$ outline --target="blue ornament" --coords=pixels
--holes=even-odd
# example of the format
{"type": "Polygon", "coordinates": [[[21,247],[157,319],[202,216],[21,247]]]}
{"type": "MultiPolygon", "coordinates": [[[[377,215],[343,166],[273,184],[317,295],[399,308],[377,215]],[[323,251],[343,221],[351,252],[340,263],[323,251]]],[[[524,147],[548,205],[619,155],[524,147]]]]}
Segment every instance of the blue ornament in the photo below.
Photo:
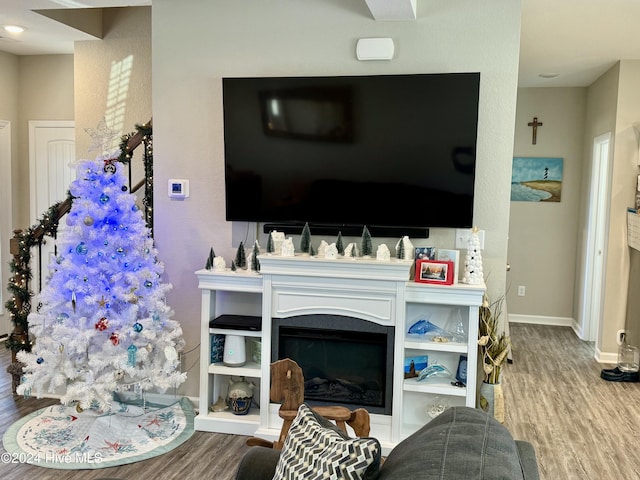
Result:
{"type": "Polygon", "coordinates": [[[42,364],[44,361],[45,360],[41,357],[38,357],[36,361],[38,364],[42,364]]]}
{"type": "Polygon", "coordinates": [[[144,283],[144,286],[148,288],[150,288],[154,285],[153,284],[150,280],[146,280],[144,283]]]}
{"type": "Polygon", "coordinates": [[[135,212],[139,210],[139,207],[138,206],[134,204],[131,208],[131,210],[135,212]]]}
{"type": "Polygon", "coordinates": [[[88,248],[84,242],[80,242],[77,246],[76,249],[76,253],[80,255],[86,255],[88,251],[88,248]]]}
{"type": "Polygon", "coordinates": [[[152,318],[154,322],[156,322],[160,321],[160,317],[158,313],[156,312],[155,312],[152,314],[152,318]]]}
{"type": "Polygon", "coordinates": [[[137,322],[133,324],[133,329],[136,333],[140,333],[143,329],[143,325],[138,322],[137,322]]]}
{"type": "Polygon", "coordinates": [[[65,322],[69,317],[68,313],[62,312],[57,315],[57,322],[61,324],[65,322]]]}
{"type": "Polygon", "coordinates": [[[131,344],[127,349],[128,353],[128,365],[134,367],[135,367],[136,364],[137,348],[135,345],[131,344]]]}
{"type": "Polygon", "coordinates": [[[100,203],[105,204],[110,200],[109,196],[103,193],[100,197],[100,203]]]}

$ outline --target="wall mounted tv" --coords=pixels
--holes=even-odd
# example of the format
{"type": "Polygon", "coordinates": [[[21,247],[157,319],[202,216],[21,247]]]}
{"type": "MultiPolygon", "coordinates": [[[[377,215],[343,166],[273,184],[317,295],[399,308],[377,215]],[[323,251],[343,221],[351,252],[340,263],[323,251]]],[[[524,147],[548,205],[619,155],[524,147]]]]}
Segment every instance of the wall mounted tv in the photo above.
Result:
{"type": "Polygon", "coordinates": [[[394,236],[398,234],[428,235],[428,227],[471,227],[473,222],[474,188],[480,73],[450,73],[362,76],[223,78],[226,208],[226,220],[265,222],[265,233],[272,229],[297,232],[308,221],[314,234],[325,228],[346,231],[350,225],[358,236],[366,224],[374,236],[394,236]]]}

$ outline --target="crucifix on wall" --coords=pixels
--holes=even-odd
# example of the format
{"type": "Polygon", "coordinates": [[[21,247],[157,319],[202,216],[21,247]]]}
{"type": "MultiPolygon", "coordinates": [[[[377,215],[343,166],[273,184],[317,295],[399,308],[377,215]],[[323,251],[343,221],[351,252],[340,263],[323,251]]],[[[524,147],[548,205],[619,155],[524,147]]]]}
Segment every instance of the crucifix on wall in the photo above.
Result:
{"type": "Polygon", "coordinates": [[[538,118],[534,117],[532,122],[528,122],[528,126],[532,127],[532,143],[534,146],[537,142],[537,127],[542,126],[543,126],[543,122],[538,122],[538,118]]]}

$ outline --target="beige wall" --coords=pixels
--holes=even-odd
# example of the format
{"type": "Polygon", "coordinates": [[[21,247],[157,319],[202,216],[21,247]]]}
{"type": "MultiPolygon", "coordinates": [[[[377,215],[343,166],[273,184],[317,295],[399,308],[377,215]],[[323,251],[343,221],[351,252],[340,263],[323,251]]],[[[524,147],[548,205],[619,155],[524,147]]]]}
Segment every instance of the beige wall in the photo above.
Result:
{"type": "MultiPolygon", "coordinates": [[[[0,286],[2,290],[0,312],[0,334],[8,333],[13,328],[4,305],[10,294],[6,288],[7,283],[10,276],[9,265],[10,258],[9,253],[9,241],[13,228],[13,205],[17,202],[13,199],[14,191],[13,186],[17,180],[17,171],[18,153],[17,148],[12,148],[9,158],[0,157],[0,176],[1,180],[0,197],[0,286]]],[[[10,132],[9,141],[12,146],[17,145],[18,121],[18,92],[19,76],[18,57],[14,55],[0,52],[0,104],[0,119],[3,123],[5,132],[10,132]]]]}
{"type": "Polygon", "coordinates": [[[508,297],[510,315],[538,321],[546,316],[551,323],[572,324],[578,334],[586,335],[585,325],[580,324],[581,310],[579,299],[581,280],[585,275],[587,210],[591,174],[594,137],[612,132],[611,153],[611,183],[610,216],[605,257],[606,266],[603,309],[595,345],[595,356],[602,361],[616,362],[616,331],[626,327],[635,332],[635,338],[640,338],[639,323],[633,316],[633,311],[640,311],[640,306],[633,295],[628,295],[629,283],[640,284],[630,273],[630,257],[626,239],[626,208],[633,205],[638,171],[638,142],[632,124],[640,122],[640,95],[636,87],[640,79],[640,61],[621,61],[588,88],[564,89],[519,89],[514,153],[518,156],[560,156],[565,159],[562,203],[541,205],[523,202],[513,202],[511,210],[509,258],[512,268],[507,280],[511,288],[508,297]],[[538,130],[538,145],[531,145],[531,129],[525,125],[536,115],[545,125],[538,130]],[[517,285],[526,285],[526,297],[517,297],[517,285]],[[554,275],[547,275],[546,263],[555,265],[554,275]]]}
{"type": "MultiPolygon", "coordinates": [[[[216,0],[211,2],[156,0],[153,6],[153,85],[155,188],[155,235],[161,258],[166,264],[166,279],[175,286],[168,299],[184,329],[188,349],[199,345],[200,297],[194,271],[203,267],[210,247],[214,246],[216,253],[230,259],[238,246],[232,243],[230,224],[225,221],[221,81],[222,76],[377,74],[393,73],[481,71],[475,223],[487,232],[483,257],[492,293],[504,292],[509,211],[510,173],[513,148],[521,1],[497,0],[490,3],[467,0],[447,2],[428,12],[429,5],[419,3],[419,19],[414,22],[375,22],[361,0],[338,1],[284,0],[277,2],[216,0]],[[389,36],[395,40],[396,56],[391,62],[358,62],[355,58],[355,43],[359,37],[389,36]],[[191,181],[191,197],[183,202],[171,201],[165,193],[168,178],[185,178],[191,181]]],[[[198,393],[197,351],[186,358],[188,366],[195,363],[185,388],[191,396],[198,393]]],[[[454,232],[439,228],[428,241],[436,246],[453,248],[454,232]]]]}
{"type": "Polygon", "coordinates": [[[29,205],[29,121],[36,120],[73,120],[74,112],[73,55],[35,55],[35,56],[19,56],[19,87],[18,91],[19,107],[18,141],[19,159],[17,167],[17,183],[13,184],[17,191],[14,224],[22,228],[31,226],[29,205]]]}
{"type": "MultiPolygon", "coordinates": [[[[621,100],[619,101],[617,130],[620,134],[616,145],[616,155],[620,154],[626,160],[625,165],[628,172],[629,189],[632,193],[636,189],[635,180],[640,172],[639,142],[634,127],[640,129],[640,93],[637,88],[640,81],[640,61],[622,61],[620,68],[621,79],[619,88],[621,100]]],[[[640,346],[640,295],[635,294],[640,290],[640,252],[629,248],[629,257],[630,263],[627,304],[625,327],[628,333],[626,338],[630,344],[640,346]]],[[[634,199],[629,197],[628,206],[634,206],[634,199]]]]}
{"type": "Polygon", "coordinates": [[[512,269],[507,276],[509,313],[511,318],[516,317],[523,321],[532,321],[571,325],[573,317],[573,301],[576,261],[575,255],[583,166],[583,138],[586,104],[586,88],[520,88],[518,92],[514,155],[521,157],[563,157],[563,177],[561,202],[512,202],[509,233],[509,262],[512,269]],[[533,118],[537,117],[544,125],[538,129],[536,146],[532,144],[532,129],[527,125],[533,118]],[[517,296],[518,285],[527,287],[525,296],[517,296]]]}
{"type": "MultiPolygon", "coordinates": [[[[603,326],[596,346],[603,351],[617,352],[616,331],[626,327],[627,300],[637,301],[635,292],[629,290],[630,254],[626,236],[626,208],[633,206],[638,172],[638,143],[633,126],[640,121],[640,93],[637,88],[640,83],[640,61],[621,61],[619,67],[614,138],[610,225],[607,250],[606,283],[603,326]]],[[[637,325],[638,319],[629,319],[629,325],[637,325]]],[[[637,284],[636,280],[632,278],[633,283],[637,284]]]]}
{"type": "MultiPolygon", "coordinates": [[[[580,209],[580,221],[577,250],[579,262],[576,272],[577,278],[581,278],[585,273],[586,251],[586,242],[588,215],[587,209],[592,165],[594,138],[608,132],[612,133],[611,157],[615,165],[615,142],[616,104],[618,95],[619,65],[616,65],[602,76],[588,88],[584,138],[584,161],[581,202],[580,209]]],[[[605,286],[603,312],[603,316],[596,341],[596,357],[600,358],[613,355],[618,350],[614,343],[609,342],[603,346],[603,339],[610,337],[613,341],[616,329],[624,327],[624,319],[621,315],[620,309],[625,308],[616,304],[620,299],[616,290],[623,286],[626,292],[627,274],[628,270],[623,265],[623,271],[612,269],[612,262],[617,263],[618,259],[614,258],[610,249],[605,255],[605,261],[607,265],[605,272],[605,286]],[[621,327],[615,327],[621,323],[621,327]]],[[[609,207],[611,212],[611,226],[615,229],[616,223],[620,221],[620,216],[615,214],[613,204],[609,207]]],[[[612,193],[617,190],[615,177],[613,177],[611,189],[612,193]]],[[[615,246],[613,250],[619,250],[619,246],[615,246]]],[[[581,307],[576,304],[576,312],[581,307]]],[[[579,297],[576,291],[576,303],[579,297]]]]}
{"type": "MultiPolygon", "coordinates": [[[[23,229],[30,226],[29,213],[29,175],[28,124],[29,120],[73,120],[73,55],[16,56],[0,52],[0,119],[11,121],[12,149],[10,168],[4,167],[2,173],[3,195],[10,195],[10,201],[0,205],[0,227],[2,255],[2,289],[6,288],[9,275],[7,266],[9,261],[9,241],[13,229],[23,229]]],[[[0,317],[0,325],[5,325],[2,329],[12,329],[12,323],[5,317],[6,312],[0,317]]]]}
{"type": "MultiPolygon", "coordinates": [[[[104,9],[103,22],[104,37],[102,41],[88,41],[76,42],[74,52],[76,61],[75,76],[75,86],[76,104],[75,112],[76,128],[76,150],[78,158],[92,158],[104,152],[97,150],[91,150],[93,140],[84,129],[95,129],[103,118],[114,134],[110,152],[118,148],[122,135],[134,132],[136,124],[143,124],[151,119],[151,7],[146,7],[104,9]]],[[[133,161],[134,171],[133,175],[134,183],[144,176],[141,161],[133,161]]]]}

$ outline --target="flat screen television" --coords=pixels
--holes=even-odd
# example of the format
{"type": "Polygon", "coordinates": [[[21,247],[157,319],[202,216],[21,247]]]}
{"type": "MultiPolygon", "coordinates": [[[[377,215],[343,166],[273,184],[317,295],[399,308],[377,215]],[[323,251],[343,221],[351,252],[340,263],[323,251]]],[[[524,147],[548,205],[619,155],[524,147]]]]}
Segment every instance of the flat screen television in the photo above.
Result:
{"type": "Polygon", "coordinates": [[[473,223],[474,187],[480,73],[450,73],[358,76],[223,78],[226,220],[265,222],[265,232],[278,226],[311,224],[312,228],[335,227],[341,231],[353,225],[359,233],[366,224],[373,235],[379,232],[428,231],[428,227],[471,227],[473,223]]]}

